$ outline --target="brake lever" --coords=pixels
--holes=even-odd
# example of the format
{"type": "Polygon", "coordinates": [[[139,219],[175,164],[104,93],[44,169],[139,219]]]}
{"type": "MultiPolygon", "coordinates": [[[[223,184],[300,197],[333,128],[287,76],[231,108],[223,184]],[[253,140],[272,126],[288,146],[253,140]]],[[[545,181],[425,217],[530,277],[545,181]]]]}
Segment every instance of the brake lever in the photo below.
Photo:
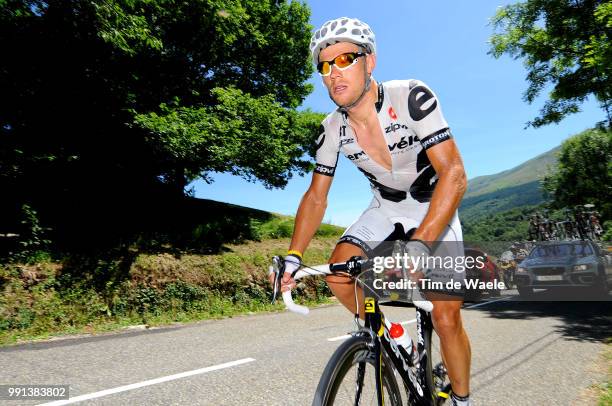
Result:
{"type": "Polygon", "coordinates": [[[282,278],[284,273],[284,260],[278,256],[274,256],[272,260],[273,264],[271,266],[271,271],[275,273],[274,285],[273,290],[271,302],[273,304],[275,304],[278,294],[280,290],[282,278]]]}

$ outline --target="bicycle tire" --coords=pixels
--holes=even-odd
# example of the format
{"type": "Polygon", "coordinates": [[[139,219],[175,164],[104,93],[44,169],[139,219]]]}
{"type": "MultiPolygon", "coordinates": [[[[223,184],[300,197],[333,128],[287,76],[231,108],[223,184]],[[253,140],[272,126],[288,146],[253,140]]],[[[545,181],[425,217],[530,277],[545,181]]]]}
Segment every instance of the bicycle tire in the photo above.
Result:
{"type": "MultiPolygon", "coordinates": [[[[374,365],[375,361],[373,352],[369,348],[367,338],[362,336],[352,336],[340,345],[328,362],[317,387],[312,406],[326,406],[347,404],[354,405],[355,401],[350,392],[346,393],[342,391],[343,383],[355,392],[356,386],[354,381],[347,382],[347,376],[351,379],[352,375],[348,373],[354,366],[357,371],[359,363],[364,363],[366,370],[366,375],[361,394],[361,405],[377,405],[376,390],[374,378],[374,365]],[[362,400],[374,400],[367,404],[362,400]],[[372,366],[367,371],[367,365],[372,366]]],[[[383,385],[385,405],[398,406],[402,405],[401,393],[393,370],[386,362],[383,355],[383,385]]]]}
{"type": "Polygon", "coordinates": [[[438,405],[442,405],[448,399],[443,396],[439,396],[440,391],[450,395],[451,385],[443,363],[442,362],[442,354],[441,354],[439,338],[433,328],[425,330],[424,339],[424,343],[427,355],[428,353],[427,360],[425,367],[426,383],[430,393],[434,396],[433,404],[438,405]]]}

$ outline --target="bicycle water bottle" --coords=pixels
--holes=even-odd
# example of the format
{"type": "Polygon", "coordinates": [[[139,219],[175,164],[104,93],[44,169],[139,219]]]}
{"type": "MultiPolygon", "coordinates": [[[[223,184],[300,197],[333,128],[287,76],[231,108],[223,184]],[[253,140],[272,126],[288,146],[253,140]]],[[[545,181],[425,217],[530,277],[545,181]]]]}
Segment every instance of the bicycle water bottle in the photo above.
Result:
{"type": "Polygon", "coordinates": [[[407,353],[408,359],[412,359],[413,364],[416,364],[418,360],[418,356],[414,345],[411,338],[401,324],[397,323],[391,323],[390,334],[397,344],[403,348],[407,353]]]}

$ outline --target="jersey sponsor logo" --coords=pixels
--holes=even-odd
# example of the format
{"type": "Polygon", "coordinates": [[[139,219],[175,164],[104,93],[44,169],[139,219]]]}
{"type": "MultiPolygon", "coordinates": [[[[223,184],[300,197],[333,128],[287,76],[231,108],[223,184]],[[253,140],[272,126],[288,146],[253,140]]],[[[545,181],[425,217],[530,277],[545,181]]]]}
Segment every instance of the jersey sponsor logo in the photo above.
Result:
{"type": "Polygon", "coordinates": [[[437,101],[431,91],[427,87],[421,86],[415,86],[410,92],[408,98],[408,102],[409,114],[414,121],[420,121],[437,108],[437,101]],[[434,99],[432,103],[427,108],[423,109],[424,105],[432,99],[434,99]]]}
{"type": "Polygon", "coordinates": [[[397,120],[397,116],[392,106],[390,106],[388,110],[388,113],[391,119],[393,120],[397,120]]]}
{"type": "Polygon", "coordinates": [[[346,126],[344,125],[339,128],[339,136],[340,138],[345,137],[346,137],[346,126]]]}
{"type": "Polygon", "coordinates": [[[421,142],[422,145],[425,150],[430,148],[444,141],[451,139],[452,135],[449,128],[445,128],[430,135],[424,138],[421,142]]]}
{"type": "Polygon", "coordinates": [[[408,126],[404,124],[392,123],[392,124],[386,127],[385,128],[385,133],[389,133],[394,132],[400,129],[406,129],[410,128],[408,126]]]}
{"type": "MultiPolygon", "coordinates": [[[[409,130],[410,127],[404,124],[400,124],[394,123],[384,128],[386,129],[385,130],[386,135],[387,134],[395,132],[401,129],[405,130],[409,130]]],[[[416,135],[410,135],[408,139],[409,145],[411,145],[415,142],[421,141],[420,140],[420,138],[416,135]]]]}
{"type": "Polygon", "coordinates": [[[370,249],[367,244],[363,241],[351,235],[343,235],[338,241],[338,243],[348,243],[356,246],[362,249],[366,254],[370,252],[370,249]]]}
{"type": "Polygon", "coordinates": [[[430,202],[438,179],[436,171],[430,162],[425,149],[423,149],[418,153],[416,168],[419,174],[413,183],[410,188],[410,194],[413,199],[421,203],[430,202]]]}
{"type": "Polygon", "coordinates": [[[346,155],[349,160],[356,160],[363,156],[364,157],[365,157],[365,153],[364,151],[360,151],[360,152],[353,154],[346,155]]]}
{"type": "Polygon", "coordinates": [[[328,176],[333,176],[336,168],[334,167],[329,166],[317,163],[314,172],[316,173],[328,176]]]}
{"type": "Polygon", "coordinates": [[[402,136],[399,142],[397,142],[391,145],[388,145],[390,153],[391,152],[393,152],[396,148],[399,150],[404,149],[412,145],[417,141],[418,141],[418,137],[409,136],[407,140],[407,136],[402,136]]]}
{"type": "MultiPolygon", "coordinates": [[[[415,143],[419,141],[418,136],[412,136],[412,135],[408,137],[404,136],[401,137],[400,141],[394,143],[390,145],[388,144],[389,151],[393,153],[396,149],[401,150],[413,145],[415,143]]],[[[362,151],[352,154],[346,155],[348,159],[353,161],[362,158],[366,158],[366,155],[364,151],[362,151]]],[[[349,139],[340,141],[340,145],[342,145],[355,142],[353,138],[349,139]]]]}

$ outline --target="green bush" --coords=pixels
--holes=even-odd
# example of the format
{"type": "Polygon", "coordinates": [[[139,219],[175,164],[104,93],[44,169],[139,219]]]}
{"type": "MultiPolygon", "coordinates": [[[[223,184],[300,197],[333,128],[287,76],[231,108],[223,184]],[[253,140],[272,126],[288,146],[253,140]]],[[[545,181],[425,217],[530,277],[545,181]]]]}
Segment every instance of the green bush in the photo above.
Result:
{"type": "Polygon", "coordinates": [[[41,226],[37,211],[27,204],[23,204],[21,208],[22,217],[21,222],[21,228],[19,233],[18,246],[17,252],[12,252],[9,259],[13,262],[18,262],[32,264],[40,262],[50,261],[51,255],[46,251],[51,241],[45,238],[46,231],[47,229],[41,226]]]}
{"type": "MultiPolygon", "coordinates": [[[[266,221],[261,221],[252,219],[250,224],[251,230],[251,234],[254,240],[260,241],[266,239],[271,239],[288,238],[292,236],[294,227],[294,218],[292,217],[275,215],[266,221]]],[[[315,235],[323,237],[334,236],[340,236],[344,228],[329,224],[321,224],[315,235]]]]}
{"type": "Polygon", "coordinates": [[[610,221],[606,221],[603,226],[604,230],[605,231],[603,237],[602,235],[602,240],[605,241],[612,242],[612,220],[608,220],[610,221]]]}
{"type": "Polygon", "coordinates": [[[179,309],[185,311],[196,310],[200,310],[204,308],[204,305],[208,298],[208,295],[205,289],[180,281],[167,285],[162,295],[162,299],[165,306],[165,310],[175,310],[179,309]]]}
{"type": "MultiPolygon", "coordinates": [[[[282,308],[282,304],[270,305],[271,289],[265,275],[271,256],[284,253],[289,242],[286,238],[228,246],[227,252],[212,255],[188,254],[183,255],[134,253],[127,252],[125,257],[108,254],[103,256],[70,255],[61,262],[42,262],[35,265],[12,263],[0,267],[0,344],[58,334],[111,329],[130,324],[163,324],[178,321],[200,320],[205,318],[229,316],[240,313],[282,308]]],[[[309,278],[304,283],[297,301],[309,304],[324,301],[331,294],[323,278],[309,278]]],[[[336,241],[335,237],[323,238],[319,237],[312,242],[305,258],[306,263],[317,264],[326,261],[336,241]]],[[[267,226],[267,232],[277,233],[293,223],[282,218],[278,218],[267,226]]]]}

